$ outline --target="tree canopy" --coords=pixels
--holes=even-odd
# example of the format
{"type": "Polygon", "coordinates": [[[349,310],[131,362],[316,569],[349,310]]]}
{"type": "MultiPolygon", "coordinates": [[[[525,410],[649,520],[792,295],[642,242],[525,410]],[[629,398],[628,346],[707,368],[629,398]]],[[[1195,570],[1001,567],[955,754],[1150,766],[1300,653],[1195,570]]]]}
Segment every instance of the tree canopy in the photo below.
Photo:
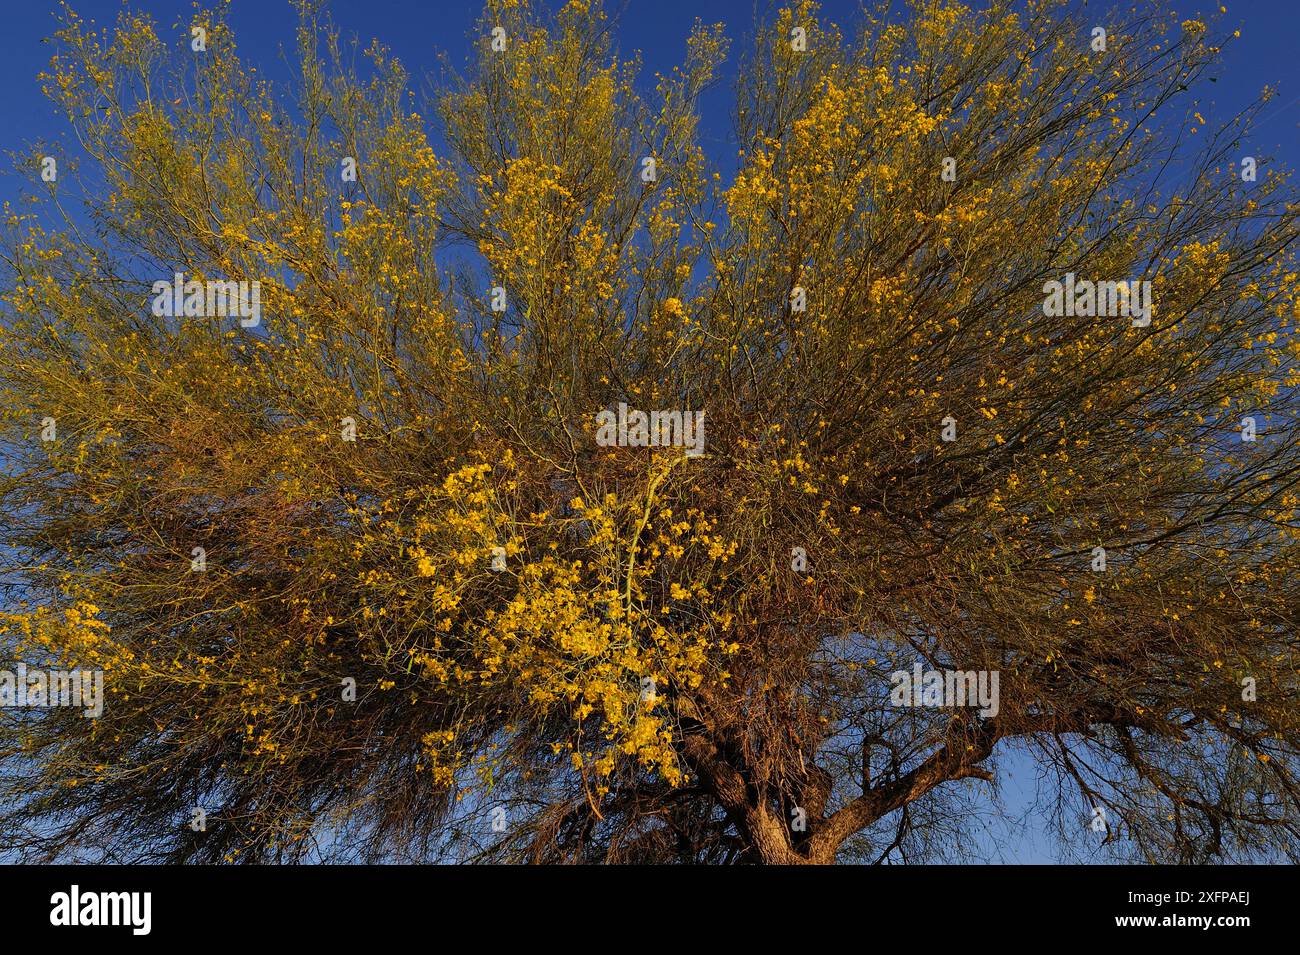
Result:
{"type": "Polygon", "coordinates": [[[425,100],[384,47],[344,42],[315,3],[302,5],[291,85],[275,85],[241,61],[223,7],[170,27],[129,11],[102,31],[66,9],[43,85],[74,133],[75,150],[38,146],[20,157],[32,201],[5,209],[0,324],[0,655],[14,664],[103,670],[104,710],[0,708],[0,840],[20,857],[160,861],[422,860],[796,863],[953,858],[1011,747],[1036,759],[1067,844],[1155,862],[1298,857],[1297,617],[1300,597],[1296,196],[1285,172],[1249,147],[1261,102],[1218,130],[1205,125],[1191,97],[1231,36],[1151,4],[1102,16],[1055,0],[913,3],[900,20],[885,5],[838,29],[810,1],[772,10],[752,28],[736,71],[734,169],[703,149],[699,103],[729,55],[723,25],[695,24],[679,69],[646,81],[598,3],[488,0],[467,70],[445,66],[425,100]],[[896,675],[914,668],[996,674],[997,706],[899,705],[896,675]],[[257,311],[213,310],[212,285],[256,289],[257,311]],[[657,447],[638,432],[638,411],[679,426],[657,447]],[[1115,311],[1147,288],[1147,321],[1115,311]],[[1051,282],[1066,283],[1069,308],[1049,307],[1051,282]],[[209,290],[187,310],[186,282],[209,290]]]}

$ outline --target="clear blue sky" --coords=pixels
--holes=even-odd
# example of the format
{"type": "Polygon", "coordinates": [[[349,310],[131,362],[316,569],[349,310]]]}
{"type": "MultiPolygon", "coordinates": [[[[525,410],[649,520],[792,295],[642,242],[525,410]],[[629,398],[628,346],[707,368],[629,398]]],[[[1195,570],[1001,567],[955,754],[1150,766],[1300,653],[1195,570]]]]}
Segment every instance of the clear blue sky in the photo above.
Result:
{"type": "MultiPolygon", "coordinates": [[[[1241,37],[1227,48],[1223,66],[1215,72],[1217,82],[1199,91],[1202,114],[1212,123],[1231,116],[1269,84],[1280,93],[1267,112],[1251,154],[1275,156],[1283,161],[1300,154],[1300,55],[1295,48],[1300,8],[1298,0],[1228,0],[1226,26],[1241,29],[1241,37]]],[[[667,72],[681,59],[687,30],[695,18],[726,23],[734,52],[721,84],[709,92],[703,105],[703,130],[707,150],[727,170],[735,151],[728,147],[730,88],[738,52],[746,47],[756,15],[769,9],[768,0],[607,0],[622,53],[642,52],[647,92],[657,71],[667,72]]],[[[436,71],[435,53],[445,50],[458,65],[469,55],[468,37],[481,6],[476,0],[332,0],[328,7],[343,37],[378,38],[398,56],[417,79],[436,71]]],[[[5,4],[5,50],[0,62],[0,128],[9,147],[65,133],[34,79],[47,62],[52,48],[40,41],[53,31],[56,0],[5,4]]],[[[288,0],[233,0],[232,18],[242,57],[271,79],[288,77],[279,52],[292,44],[296,15],[288,0]]],[[[130,7],[151,13],[163,29],[191,18],[191,0],[132,0],[130,7]]],[[[111,25],[122,4],[116,0],[71,0],[81,17],[111,25]]],[[[822,0],[823,14],[843,26],[854,22],[859,0],[822,0]]],[[[1187,17],[1215,11],[1221,0],[1177,0],[1172,6],[1187,17]]],[[[14,197],[19,184],[12,175],[0,177],[0,200],[14,197]]],[[[1100,23],[1109,4],[1092,2],[1100,23]]]]}
{"type": "MultiPolygon", "coordinates": [[[[1201,112],[1212,126],[1225,122],[1269,85],[1278,91],[1244,153],[1273,157],[1294,170],[1300,163],[1300,0],[1227,0],[1226,28],[1241,30],[1241,37],[1226,48],[1223,64],[1211,73],[1217,80],[1195,91],[1201,112]]],[[[681,58],[687,31],[695,18],[726,23],[734,57],[723,73],[725,81],[709,92],[703,105],[702,130],[707,151],[727,174],[734,161],[734,147],[729,145],[731,86],[738,53],[751,37],[755,15],[769,9],[765,0],[607,0],[621,53],[642,52],[645,89],[652,90],[654,72],[668,72],[681,58]]],[[[378,38],[400,58],[417,81],[436,71],[436,53],[443,50],[459,65],[469,53],[468,37],[481,6],[470,0],[335,0],[328,6],[343,37],[378,38]]],[[[21,153],[29,141],[66,139],[67,129],[41,94],[36,76],[47,64],[52,48],[40,41],[55,29],[55,0],[6,4],[4,15],[4,56],[0,58],[0,125],[8,149],[21,153]]],[[[1032,814],[1037,786],[1035,767],[1022,757],[1003,757],[1002,817],[990,823],[984,841],[989,861],[1050,862],[1056,858],[1049,838],[1032,814]]],[[[243,59],[272,80],[289,76],[279,52],[291,45],[297,16],[287,0],[233,0],[231,19],[243,59]]],[[[150,13],[162,29],[190,21],[191,0],[134,0],[130,7],[150,13]]],[[[112,24],[122,4],[113,0],[72,0],[78,14],[101,25],[112,24]]],[[[854,23],[858,0],[822,0],[823,15],[846,27],[854,23]]],[[[1215,11],[1221,0],[1178,0],[1172,6],[1186,17],[1215,11]]],[[[0,202],[17,197],[22,182],[0,162],[0,202]]],[[[1100,24],[1110,3],[1088,3],[1100,24]]]]}

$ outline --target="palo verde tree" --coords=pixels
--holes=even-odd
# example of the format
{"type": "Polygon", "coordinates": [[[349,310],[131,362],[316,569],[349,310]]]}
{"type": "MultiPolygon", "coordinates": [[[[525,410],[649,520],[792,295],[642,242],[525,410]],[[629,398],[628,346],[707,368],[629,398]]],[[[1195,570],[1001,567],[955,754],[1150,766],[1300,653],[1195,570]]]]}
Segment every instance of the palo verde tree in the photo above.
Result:
{"type": "Polygon", "coordinates": [[[6,671],[102,671],[98,718],[9,682],[15,705],[0,709],[0,839],[14,857],[174,861],[350,859],[788,863],[958,858],[1008,751],[1035,758],[1048,807],[1071,851],[1167,862],[1300,856],[1297,681],[1300,592],[1296,197],[1285,175],[1252,148],[1251,123],[1268,97],[1216,131],[1193,98],[1229,36],[1148,5],[1102,17],[1056,0],[915,3],[900,20],[883,7],[843,34],[806,1],[764,17],[737,70],[734,168],[716,168],[701,145],[698,101],[727,57],[723,26],[694,26],[680,67],[648,84],[618,51],[598,3],[488,0],[468,69],[446,68],[426,106],[382,46],[353,50],[312,3],[302,6],[292,86],[272,85],[242,63],[221,8],[166,28],[131,12],[101,31],[66,9],[44,86],[69,123],[75,150],[39,145],[18,157],[31,200],[5,210],[0,374],[1,650],[6,671]],[[952,696],[976,674],[982,706],[952,696]]]}

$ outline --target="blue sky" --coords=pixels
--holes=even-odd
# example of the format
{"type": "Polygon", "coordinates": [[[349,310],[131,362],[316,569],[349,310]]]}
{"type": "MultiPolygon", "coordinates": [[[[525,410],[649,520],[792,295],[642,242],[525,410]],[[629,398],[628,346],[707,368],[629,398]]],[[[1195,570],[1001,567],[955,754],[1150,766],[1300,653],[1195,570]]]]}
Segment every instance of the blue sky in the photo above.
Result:
{"type": "MultiPolygon", "coordinates": [[[[1278,92],[1243,152],[1271,157],[1294,169],[1300,156],[1300,55],[1296,47],[1300,10],[1298,0],[1228,0],[1224,26],[1242,33],[1225,51],[1223,63],[1210,74],[1217,80],[1195,91],[1197,107],[1213,127],[1225,122],[1269,85],[1278,92]]],[[[608,0],[620,52],[626,56],[639,49],[644,59],[644,89],[652,89],[655,72],[668,72],[681,58],[688,29],[695,18],[726,23],[734,57],[723,71],[724,80],[708,93],[703,104],[702,131],[707,152],[726,174],[734,162],[735,147],[729,144],[731,89],[737,53],[746,47],[757,14],[769,9],[765,0],[608,0]]],[[[328,7],[343,36],[382,40],[419,81],[436,70],[436,53],[446,51],[455,64],[463,64],[470,50],[468,38],[481,7],[471,0],[333,0],[328,7]]],[[[37,75],[47,64],[52,48],[41,40],[55,30],[54,1],[5,4],[5,54],[0,60],[0,126],[7,149],[24,154],[26,143],[66,138],[67,129],[40,91],[37,75]]],[[[982,838],[989,861],[1050,863],[1056,857],[1044,828],[1032,815],[1037,787],[1035,767],[1022,756],[1002,756],[1004,814],[982,838]]],[[[233,0],[231,19],[243,59],[274,80],[289,77],[280,51],[291,44],[297,16],[287,0],[233,0]]],[[[194,6],[187,0],[133,0],[131,7],[151,13],[162,29],[188,22],[194,6]]],[[[111,25],[122,5],[114,0],[74,0],[73,6],[84,19],[111,25]]],[[[823,0],[823,15],[846,27],[854,23],[858,0],[823,0]]],[[[1172,6],[1186,18],[1216,10],[1220,0],[1178,0],[1172,6]]],[[[23,182],[0,162],[0,202],[18,196],[23,182]]],[[[1091,3],[1100,24],[1108,4],[1091,3]]],[[[187,32],[177,27],[177,42],[187,32]]]]}
{"type": "MultiPolygon", "coordinates": [[[[1225,25],[1242,33],[1226,50],[1223,64],[1199,93],[1199,110],[1213,125],[1225,121],[1269,84],[1279,91],[1250,145],[1252,154],[1286,160],[1300,153],[1300,60],[1295,47],[1296,26],[1300,25],[1300,5],[1293,0],[1228,0],[1225,25]]],[[[703,104],[702,130],[707,151],[725,170],[730,168],[735,150],[729,147],[731,88],[738,53],[746,47],[756,15],[770,8],[767,0],[607,0],[620,50],[626,55],[637,49],[643,55],[645,87],[649,92],[655,71],[666,72],[681,59],[688,28],[695,18],[726,24],[734,55],[723,71],[724,80],[708,93],[703,104]]],[[[327,5],[343,37],[380,38],[419,80],[436,71],[436,54],[443,50],[459,65],[469,54],[468,37],[481,6],[474,0],[333,0],[327,5]]],[[[55,0],[10,5],[5,12],[5,56],[0,59],[0,124],[10,149],[41,138],[52,138],[66,132],[40,91],[35,75],[47,64],[52,47],[40,41],[54,30],[55,0]]],[[[233,0],[231,18],[243,58],[271,78],[288,78],[280,51],[291,43],[297,16],[288,0],[233,0]]],[[[194,6],[187,0],[132,0],[130,7],[151,13],[163,29],[189,20],[194,6]]],[[[118,0],[73,0],[73,6],[84,19],[111,24],[122,5],[118,0]]],[[[822,0],[823,14],[843,26],[854,23],[860,0],[822,0]]],[[[1186,17],[1215,11],[1221,0],[1175,0],[1173,7],[1186,17]]],[[[17,195],[18,183],[13,175],[0,176],[0,201],[17,195]]],[[[1107,4],[1091,3],[1101,24],[1107,4]]]]}

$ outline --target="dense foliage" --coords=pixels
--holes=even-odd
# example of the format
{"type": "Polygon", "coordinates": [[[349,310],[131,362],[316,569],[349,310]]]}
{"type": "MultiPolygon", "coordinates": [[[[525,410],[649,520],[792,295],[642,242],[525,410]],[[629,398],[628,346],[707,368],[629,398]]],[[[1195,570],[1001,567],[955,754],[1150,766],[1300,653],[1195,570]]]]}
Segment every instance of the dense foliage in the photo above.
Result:
{"type": "Polygon", "coordinates": [[[1008,745],[1037,757],[1068,845],[1162,860],[1296,856],[1300,826],[1297,751],[1298,494],[1296,205],[1288,179],[1260,156],[1258,181],[1242,175],[1253,109],[1219,132],[1205,126],[1191,97],[1218,52],[1213,27],[1147,8],[1090,22],[1061,2],[916,3],[902,20],[866,16],[847,39],[806,1],[764,19],[738,70],[735,170],[714,169],[700,143],[698,104],[728,52],[722,27],[695,26],[682,66],[647,89],[597,4],[574,0],[553,13],[518,0],[488,0],[469,71],[448,71],[421,113],[403,68],[376,44],[359,56],[312,6],[303,7],[293,88],[276,87],[240,61],[222,9],[170,28],[130,13],[102,32],[68,11],[44,85],[76,134],[55,183],[40,180],[41,146],[21,160],[33,201],[5,210],[0,365],[3,446],[0,647],[9,660],[103,669],[104,711],[0,709],[0,841],[21,857],[237,861],[313,858],[763,862],[953,858],[1008,745]],[[924,666],[1000,673],[998,713],[891,704],[891,674],[924,666]],[[597,443],[597,414],[618,407],[705,412],[704,453],[597,443]],[[1046,314],[1043,284],[1066,277],[1152,282],[1150,324],[1113,317],[1046,314]],[[153,283],[184,279],[259,282],[261,321],[155,315],[153,283]]]}

